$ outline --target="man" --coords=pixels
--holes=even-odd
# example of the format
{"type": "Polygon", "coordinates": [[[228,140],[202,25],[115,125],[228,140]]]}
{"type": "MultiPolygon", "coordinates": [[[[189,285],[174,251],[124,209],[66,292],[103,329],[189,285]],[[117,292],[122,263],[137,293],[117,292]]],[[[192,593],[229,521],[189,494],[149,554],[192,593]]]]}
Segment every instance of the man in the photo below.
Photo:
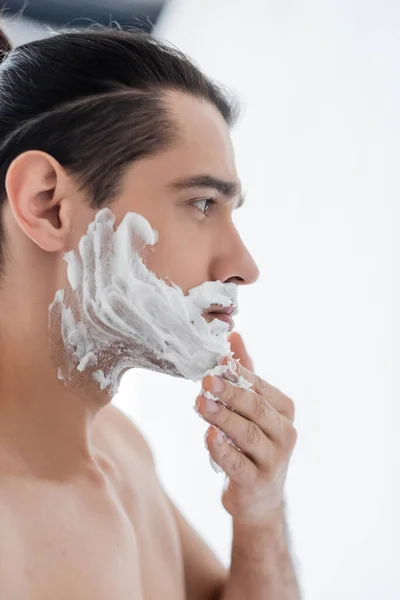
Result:
{"type": "MultiPolygon", "coordinates": [[[[237,359],[231,368],[253,385],[251,390],[237,387],[225,378],[207,376],[202,382],[204,393],[195,400],[198,411],[210,425],[206,441],[213,461],[230,477],[222,501],[233,520],[232,564],[228,573],[167,498],[158,481],[150,449],[135,426],[110,404],[111,394],[93,387],[93,380],[75,368],[71,383],[58,376],[52,347],[63,345],[61,335],[52,327],[49,334],[49,308],[57,291],[69,287],[64,255],[75,250],[101,207],[109,205],[118,226],[130,211],[142,215],[158,231],[159,241],[146,256],[146,266],[160,278],[176,283],[186,293],[207,281],[248,285],[258,278],[258,270],[232,222],[232,212],[242,199],[229,132],[234,110],[221,91],[176,50],[140,34],[107,31],[62,34],[12,50],[4,35],[0,37],[5,59],[0,69],[0,170],[1,221],[0,338],[0,598],[18,600],[77,599],[196,600],[296,600],[300,596],[286,538],[283,491],[288,464],[296,439],[293,402],[254,374],[241,338],[233,333],[230,343],[237,359]]],[[[215,319],[214,309],[204,313],[205,320],[215,319]]]]}

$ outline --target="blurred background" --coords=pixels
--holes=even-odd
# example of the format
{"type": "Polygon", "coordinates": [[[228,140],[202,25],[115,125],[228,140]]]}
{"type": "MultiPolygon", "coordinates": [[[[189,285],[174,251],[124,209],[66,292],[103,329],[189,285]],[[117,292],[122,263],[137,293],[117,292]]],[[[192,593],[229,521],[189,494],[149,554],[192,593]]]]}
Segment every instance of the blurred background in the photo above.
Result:
{"type": "MultiPolygon", "coordinates": [[[[243,334],[259,374],[296,400],[298,440],[287,483],[288,515],[294,553],[305,600],[395,600],[400,598],[399,542],[400,470],[399,418],[400,392],[398,369],[400,355],[399,290],[399,200],[400,4],[394,0],[141,0],[31,0],[27,2],[2,1],[4,25],[16,45],[61,29],[98,23],[141,28],[172,41],[190,55],[210,75],[235,91],[243,104],[243,116],[233,132],[238,165],[249,200],[235,216],[239,230],[261,268],[261,279],[254,287],[242,291],[237,329],[243,334]]],[[[210,469],[202,437],[206,427],[192,409],[199,385],[139,371],[127,373],[115,403],[140,425],[154,451],[160,476],[168,493],[225,564],[229,564],[230,520],[219,501],[224,480],[210,469]]]]}

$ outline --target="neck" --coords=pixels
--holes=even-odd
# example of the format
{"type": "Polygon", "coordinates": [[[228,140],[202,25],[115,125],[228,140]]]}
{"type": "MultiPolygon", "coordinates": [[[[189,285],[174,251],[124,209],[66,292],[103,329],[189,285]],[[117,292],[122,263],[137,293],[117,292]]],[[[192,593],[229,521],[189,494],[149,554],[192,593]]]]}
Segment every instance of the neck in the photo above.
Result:
{"type": "Polygon", "coordinates": [[[19,308],[15,295],[10,295],[12,302],[1,296],[0,335],[0,470],[17,474],[31,474],[37,477],[61,479],[73,477],[93,463],[90,440],[91,425],[98,410],[110,400],[103,394],[99,395],[86,391],[91,387],[81,383],[70,389],[57,379],[57,368],[52,361],[49,348],[48,315],[48,302],[36,302],[31,290],[32,302],[27,312],[26,305],[26,295],[19,308]]]}

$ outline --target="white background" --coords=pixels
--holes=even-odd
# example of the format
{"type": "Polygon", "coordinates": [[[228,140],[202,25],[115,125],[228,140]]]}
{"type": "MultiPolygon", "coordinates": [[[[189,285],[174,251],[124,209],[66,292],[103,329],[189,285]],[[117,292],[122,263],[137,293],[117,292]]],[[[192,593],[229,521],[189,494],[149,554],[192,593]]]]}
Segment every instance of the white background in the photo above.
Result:
{"type": "MultiPolygon", "coordinates": [[[[300,1],[292,0],[174,0],[161,21],[160,32],[190,54],[206,72],[234,89],[245,105],[245,114],[233,133],[239,168],[249,200],[236,216],[238,226],[261,268],[261,282],[242,293],[238,329],[243,333],[260,374],[296,400],[299,439],[290,470],[287,488],[290,527],[301,582],[306,600],[395,600],[400,598],[399,549],[399,489],[400,449],[398,439],[400,387],[396,368],[399,363],[399,321],[394,312],[399,305],[399,243],[396,237],[399,221],[399,107],[400,5],[393,0],[300,1]]],[[[129,373],[115,402],[139,424],[153,447],[162,481],[173,499],[227,565],[229,560],[230,522],[219,501],[223,480],[210,469],[202,438],[205,426],[192,409],[198,386],[148,372],[129,373]]]]}

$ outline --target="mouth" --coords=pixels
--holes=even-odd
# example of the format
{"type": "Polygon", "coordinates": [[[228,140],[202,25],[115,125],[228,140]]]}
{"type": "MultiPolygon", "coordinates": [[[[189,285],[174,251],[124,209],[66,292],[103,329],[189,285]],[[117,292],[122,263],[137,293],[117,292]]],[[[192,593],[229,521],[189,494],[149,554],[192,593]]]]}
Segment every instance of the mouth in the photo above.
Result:
{"type": "Polygon", "coordinates": [[[228,307],[213,307],[205,311],[204,317],[210,322],[215,319],[218,319],[225,322],[229,324],[229,331],[232,331],[234,329],[235,323],[231,315],[237,310],[235,306],[232,305],[228,307]]]}

